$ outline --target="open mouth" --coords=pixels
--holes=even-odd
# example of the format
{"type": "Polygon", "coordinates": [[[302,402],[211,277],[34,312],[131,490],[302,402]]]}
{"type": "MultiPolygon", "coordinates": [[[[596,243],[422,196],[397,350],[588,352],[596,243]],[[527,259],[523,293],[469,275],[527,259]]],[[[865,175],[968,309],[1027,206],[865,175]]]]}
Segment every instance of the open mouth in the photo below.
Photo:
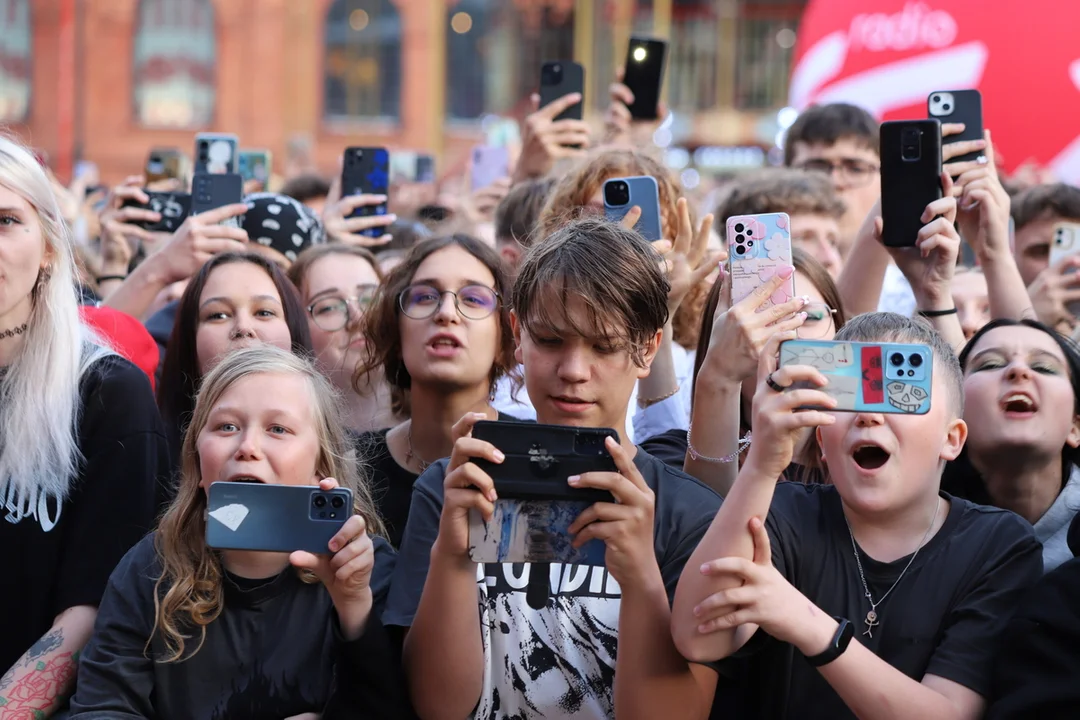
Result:
{"type": "Polygon", "coordinates": [[[868,470],[875,470],[880,468],[887,463],[891,454],[879,446],[870,444],[866,444],[856,447],[853,453],[853,458],[855,462],[861,469],[868,470]]]}
{"type": "Polygon", "coordinates": [[[1007,413],[1014,413],[1029,414],[1037,411],[1037,405],[1031,397],[1022,393],[1013,393],[1004,397],[1001,403],[1002,409],[1007,413]]]}
{"type": "Polygon", "coordinates": [[[240,475],[229,478],[228,482],[241,483],[266,484],[263,480],[253,476],[240,475]]]}
{"type": "Polygon", "coordinates": [[[457,339],[450,336],[447,336],[438,336],[429,342],[429,346],[435,348],[460,348],[461,344],[457,339]]]}

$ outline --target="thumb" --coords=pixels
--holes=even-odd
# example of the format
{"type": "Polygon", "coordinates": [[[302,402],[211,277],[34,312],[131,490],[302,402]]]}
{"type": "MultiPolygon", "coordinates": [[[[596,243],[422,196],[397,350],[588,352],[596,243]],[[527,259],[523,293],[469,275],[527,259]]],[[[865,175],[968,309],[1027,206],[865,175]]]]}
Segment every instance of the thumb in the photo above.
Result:
{"type": "Polygon", "coordinates": [[[290,554],[289,559],[290,564],[299,569],[308,570],[314,573],[324,584],[329,585],[327,581],[328,573],[332,582],[332,574],[329,573],[328,562],[327,560],[307,551],[295,551],[290,554]]]}
{"type": "Polygon", "coordinates": [[[755,517],[750,520],[750,529],[754,544],[754,553],[753,562],[758,565],[771,565],[771,548],[768,534],[760,518],[755,517]]]}

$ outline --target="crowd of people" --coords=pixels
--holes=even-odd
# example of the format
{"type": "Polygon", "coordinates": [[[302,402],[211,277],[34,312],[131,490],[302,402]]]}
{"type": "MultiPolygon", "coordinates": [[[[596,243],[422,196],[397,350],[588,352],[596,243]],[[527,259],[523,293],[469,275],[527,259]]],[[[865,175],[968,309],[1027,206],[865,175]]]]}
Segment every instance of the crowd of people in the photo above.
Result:
{"type": "MultiPolygon", "coordinates": [[[[1076,345],[1080,255],[1049,263],[1055,224],[1080,221],[1080,188],[1008,176],[997,165],[992,137],[944,144],[943,196],[926,207],[911,248],[883,245],[878,122],[853,104],[814,105],[799,116],[784,140],[784,165],[728,177],[706,192],[687,192],[646,141],[656,124],[631,120],[629,90],[616,82],[602,128],[556,117],[576,96],[531,111],[510,176],[475,190],[452,173],[435,183],[392,186],[388,196],[342,194],[339,180],[300,174],[278,187],[252,187],[244,202],[189,216],[174,233],[149,232],[146,192],[184,185],[134,176],[103,194],[61,184],[18,139],[0,136],[0,545],[7,567],[0,592],[0,719],[327,720],[338,718],[911,718],[1074,718],[1080,707],[1080,348],[1076,345]],[[500,499],[489,469],[506,461],[505,448],[473,434],[481,420],[614,429],[603,448],[616,470],[568,477],[569,486],[611,493],[569,525],[574,544],[603,543],[602,565],[473,562],[469,517],[492,518],[500,499]],[[207,543],[208,491],[219,480],[351,490],[355,510],[321,553],[214,549],[207,543]],[[796,339],[923,344],[932,354],[931,404],[925,415],[838,411],[820,370],[777,361],[781,343],[796,339]],[[726,218],[786,212],[794,260],[745,298],[732,298],[726,218]],[[647,240],[635,230],[637,208],[620,221],[604,217],[604,182],[641,175],[657,181],[662,240],[647,240]],[[386,204],[388,214],[353,214],[386,204]]],[[[944,140],[964,128],[943,124],[944,140]]]]}

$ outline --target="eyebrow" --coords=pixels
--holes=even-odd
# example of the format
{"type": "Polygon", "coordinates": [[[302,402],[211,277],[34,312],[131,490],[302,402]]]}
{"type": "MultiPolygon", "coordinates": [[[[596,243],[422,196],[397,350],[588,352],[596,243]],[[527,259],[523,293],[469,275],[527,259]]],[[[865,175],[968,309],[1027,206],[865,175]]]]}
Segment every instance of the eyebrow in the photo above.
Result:
{"type": "MultiPolygon", "coordinates": [[[[217,302],[228,304],[233,304],[232,298],[222,297],[212,297],[204,301],[200,306],[200,308],[204,308],[208,305],[217,302]]],[[[281,303],[280,299],[274,296],[268,295],[260,295],[250,298],[255,301],[269,301],[280,305],[281,303]]]]}
{"type": "MultiPolygon", "coordinates": [[[[440,289],[444,287],[444,283],[439,280],[431,278],[432,279],[414,279],[411,285],[429,285],[440,289]]],[[[492,287],[493,283],[490,283],[472,279],[466,279],[461,283],[460,287],[464,287],[470,285],[480,285],[486,287],[492,287]]]]}
{"type": "Polygon", "coordinates": [[[9,207],[5,206],[0,208],[0,212],[22,213],[22,209],[14,206],[9,207]]]}
{"type": "MultiPolygon", "coordinates": [[[[1064,360],[1051,352],[1040,349],[1031,350],[1029,355],[1035,357],[1040,357],[1050,359],[1060,365],[1065,364],[1064,360]]],[[[991,347],[977,353],[970,358],[970,362],[974,362],[987,354],[994,353],[1003,355],[1007,354],[1007,350],[999,347],[991,347]]]]}

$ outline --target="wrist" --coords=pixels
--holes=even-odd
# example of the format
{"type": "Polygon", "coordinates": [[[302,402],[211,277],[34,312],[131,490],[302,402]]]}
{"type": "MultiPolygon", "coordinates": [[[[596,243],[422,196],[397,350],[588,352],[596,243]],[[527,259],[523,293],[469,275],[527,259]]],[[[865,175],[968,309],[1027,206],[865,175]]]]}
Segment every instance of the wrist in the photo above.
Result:
{"type": "Polygon", "coordinates": [[[335,605],[342,635],[345,640],[350,642],[356,640],[362,635],[373,606],[373,597],[369,587],[358,598],[350,598],[341,606],[335,605]]]}
{"type": "Polygon", "coordinates": [[[935,291],[914,293],[916,300],[917,311],[942,311],[951,309],[955,306],[950,293],[946,290],[945,292],[935,291]]]}
{"type": "Polygon", "coordinates": [[[809,658],[819,655],[827,650],[831,645],[834,637],[839,627],[839,623],[835,619],[823,612],[819,608],[815,608],[814,616],[811,621],[802,625],[800,635],[793,644],[800,650],[805,657],[809,658]]]}
{"type": "Polygon", "coordinates": [[[653,557],[641,567],[639,573],[633,577],[623,578],[615,578],[620,585],[622,599],[652,599],[662,597],[666,606],[667,603],[667,591],[654,553],[649,554],[653,557]]]}
{"type": "Polygon", "coordinates": [[[706,356],[699,371],[695,386],[701,388],[710,393],[729,394],[740,394],[743,378],[736,378],[731,376],[728,368],[721,367],[723,363],[718,354],[713,354],[711,350],[706,356]]]}
{"type": "Polygon", "coordinates": [[[468,573],[475,576],[476,570],[476,563],[469,557],[467,549],[462,553],[450,547],[440,537],[432,544],[431,555],[431,567],[442,567],[454,572],[468,573]]]}
{"type": "Polygon", "coordinates": [[[173,279],[171,270],[160,252],[148,256],[138,267],[133,274],[137,273],[147,285],[162,289],[176,281],[182,278],[173,279]]]}

